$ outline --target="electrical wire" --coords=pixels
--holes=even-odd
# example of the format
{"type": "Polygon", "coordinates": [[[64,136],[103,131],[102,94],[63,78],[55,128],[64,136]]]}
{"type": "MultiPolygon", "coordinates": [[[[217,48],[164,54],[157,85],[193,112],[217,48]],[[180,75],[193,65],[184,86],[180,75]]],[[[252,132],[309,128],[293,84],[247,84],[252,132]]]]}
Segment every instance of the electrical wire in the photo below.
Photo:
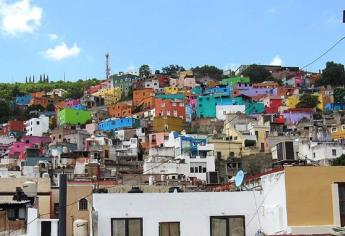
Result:
{"type": "Polygon", "coordinates": [[[327,54],[333,49],[341,42],[345,39],[345,36],[341,38],[337,41],[329,48],[323,53],[315,59],[301,68],[301,70],[302,70],[313,64],[327,54]]]}

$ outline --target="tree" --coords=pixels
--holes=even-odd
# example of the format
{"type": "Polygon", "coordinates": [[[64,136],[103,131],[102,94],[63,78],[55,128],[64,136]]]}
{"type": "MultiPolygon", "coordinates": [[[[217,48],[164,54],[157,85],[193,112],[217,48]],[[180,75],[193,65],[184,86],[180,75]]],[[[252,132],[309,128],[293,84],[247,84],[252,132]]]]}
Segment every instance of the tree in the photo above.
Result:
{"type": "Polygon", "coordinates": [[[55,107],[53,103],[52,105],[51,103],[47,105],[46,110],[49,111],[55,111],[55,107]]]}
{"type": "Polygon", "coordinates": [[[145,65],[140,66],[139,71],[139,75],[142,77],[147,77],[149,76],[151,72],[150,73],[150,69],[149,65],[143,64],[145,65]]]}
{"type": "Polygon", "coordinates": [[[345,156],[343,153],[341,156],[333,160],[332,163],[333,166],[345,166],[345,156]]]}
{"type": "Polygon", "coordinates": [[[196,78],[210,77],[210,78],[218,80],[222,79],[223,75],[223,70],[220,69],[215,66],[205,65],[200,67],[198,66],[190,69],[193,71],[193,72],[196,78]]]}
{"type": "Polygon", "coordinates": [[[300,100],[296,107],[299,108],[316,108],[319,103],[319,99],[317,95],[308,94],[304,94],[300,97],[299,101],[300,100]]]}
{"type": "Polygon", "coordinates": [[[160,70],[155,70],[155,75],[159,75],[160,74],[160,70]]]}
{"type": "Polygon", "coordinates": [[[326,67],[322,72],[321,78],[320,79],[316,81],[315,85],[317,86],[328,85],[336,86],[341,85],[345,85],[345,73],[344,66],[343,64],[335,63],[332,61],[326,63],[326,67]]]}
{"type": "Polygon", "coordinates": [[[271,73],[265,68],[262,66],[254,64],[253,64],[249,66],[242,72],[242,75],[250,78],[251,83],[258,83],[263,82],[271,77],[271,73]]]}
{"type": "Polygon", "coordinates": [[[168,75],[176,75],[181,71],[185,71],[184,67],[183,66],[175,65],[172,64],[168,66],[162,68],[162,73],[168,75]]]}
{"type": "Polygon", "coordinates": [[[8,102],[2,99],[0,101],[0,122],[3,123],[8,121],[10,117],[10,107],[8,102]]]}

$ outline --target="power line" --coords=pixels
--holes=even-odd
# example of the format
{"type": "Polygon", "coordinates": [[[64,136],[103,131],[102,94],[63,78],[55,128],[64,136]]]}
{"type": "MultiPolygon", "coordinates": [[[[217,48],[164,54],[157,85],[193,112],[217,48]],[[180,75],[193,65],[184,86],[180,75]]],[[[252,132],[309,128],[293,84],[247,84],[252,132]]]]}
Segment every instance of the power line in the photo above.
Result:
{"type": "Polygon", "coordinates": [[[328,53],[333,49],[342,41],[345,39],[345,36],[341,38],[337,41],[329,48],[323,53],[318,57],[311,62],[302,67],[301,70],[302,70],[313,64],[328,53]]]}

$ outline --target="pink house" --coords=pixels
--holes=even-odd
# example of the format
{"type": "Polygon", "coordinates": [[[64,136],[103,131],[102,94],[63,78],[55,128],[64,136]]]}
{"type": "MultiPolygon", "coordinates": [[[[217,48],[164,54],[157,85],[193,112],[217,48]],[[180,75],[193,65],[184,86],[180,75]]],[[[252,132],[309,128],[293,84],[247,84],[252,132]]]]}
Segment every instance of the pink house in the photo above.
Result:
{"type": "Polygon", "coordinates": [[[65,101],[65,106],[70,107],[72,107],[80,104],[80,99],[73,99],[65,101]]]}
{"type": "Polygon", "coordinates": [[[192,106],[193,111],[195,111],[197,103],[197,96],[192,94],[188,95],[186,95],[186,104],[188,104],[192,106]]]}
{"type": "Polygon", "coordinates": [[[98,124],[96,123],[92,123],[90,124],[86,124],[85,129],[88,133],[92,135],[92,133],[93,135],[95,131],[98,130],[98,124]]]}
{"type": "Polygon", "coordinates": [[[168,140],[169,136],[169,133],[165,133],[164,132],[160,133],[155,133],[149,134],[149,141],[148,146],[149,148],[154,147],[158,147],[163,145],[165,140],[168,140]]]}
{"type": "Polygon", "coordinates": [[[26,149],[29,148],[34,148],[35,146],[35,145],[31,143],[20,142],[16,142],[12,144],[9,149],[9,158],[13,158],[21,160],[25,160],[26,149]]]}

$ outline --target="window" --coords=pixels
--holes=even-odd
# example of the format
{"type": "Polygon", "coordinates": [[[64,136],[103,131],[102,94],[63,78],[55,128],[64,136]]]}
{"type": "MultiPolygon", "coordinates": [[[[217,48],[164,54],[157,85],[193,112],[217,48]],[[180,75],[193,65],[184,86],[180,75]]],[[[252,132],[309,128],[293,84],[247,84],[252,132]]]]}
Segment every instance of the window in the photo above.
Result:
{"type": "Polygon", "coordinates": [[[190,167],[190,173],[194,173],[194,167],[190,167]]]}
{"type": "Polygon", "coordinates": [[[87,199],[83,198],[79,200],[79,202],[78,207],[80,211],[88,210],[88,203],[87,199]]]}
{"type": "Polygon", "coordinates": [[[180,236],[180,222],[160,222],[159,225],[159,236],[180,236]]]}
{"type": "Polygon", "coordinates": [[[336,149],[332,149],[332,156],[336,156],[337,154],[336,149]]]}
{"type": "Polygon", "coordinates": [[[245,223],[244,225],[245,220],[244,216],[211,216],[211,236],[245,236],[245,223]]]}
{"type": "Polygon", "coordinates": [[[112,219],[112,226],[111,224],[112,230],[112,236],[141,236],[143,235],[142,230],[142,218],[124,218],[120,219],[112,219]]]}
{"type": "Polygon", "coordinates": [[[336,127],[332,127],[331,130],[332,133],[337,131],[337,128],[336,127]]]}
{"type": "Polygon", "coordinates": [[[41,123],[38,121],[35,123],[38,125],[41,123]]]}

